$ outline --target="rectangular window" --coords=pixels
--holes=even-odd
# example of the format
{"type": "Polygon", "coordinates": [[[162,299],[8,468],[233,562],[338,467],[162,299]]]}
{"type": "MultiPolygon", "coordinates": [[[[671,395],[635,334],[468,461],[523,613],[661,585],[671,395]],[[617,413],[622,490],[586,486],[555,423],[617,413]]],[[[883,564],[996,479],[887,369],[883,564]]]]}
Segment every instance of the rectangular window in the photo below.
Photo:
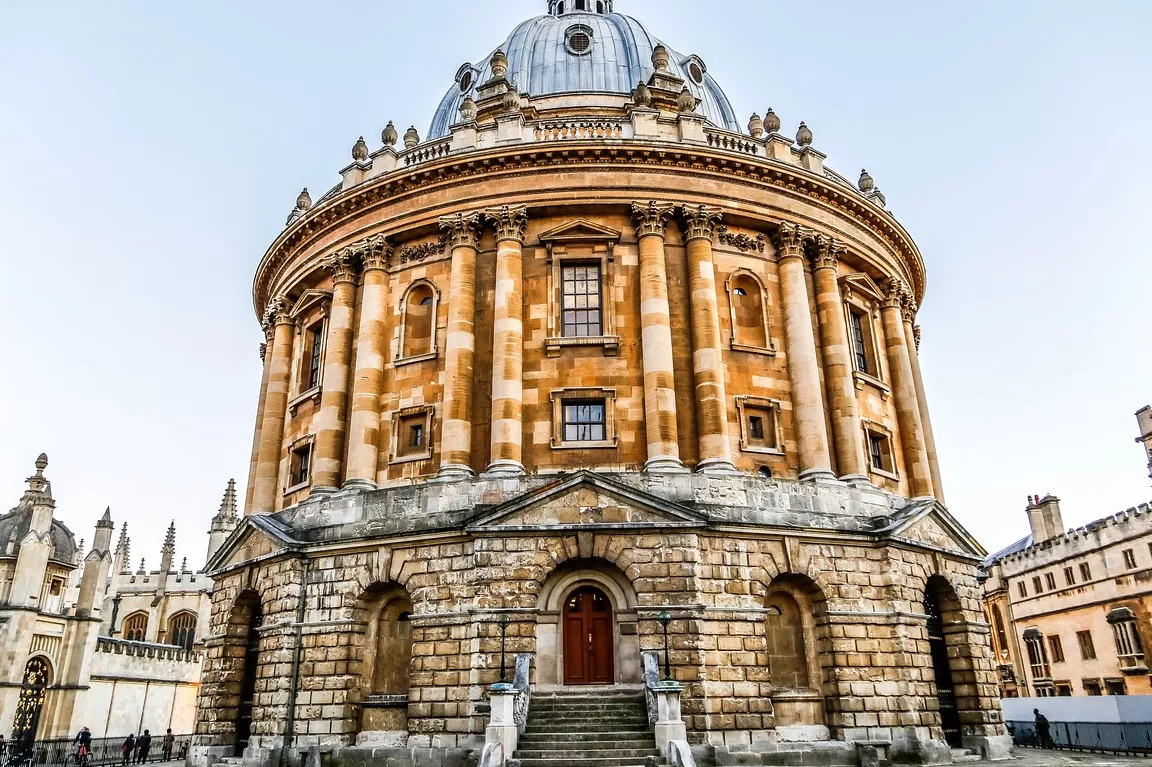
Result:
{"type": "Polygon", "coordinates": [[[433,408],[429,406],[412,406],[392,413],[391,463],[403,463],[431,459],[433,454],[432,437],[432,420],[433,408]]]}
{"type": "Polygon", "coordinates": [[[1105,684],[1106,694],[1112,696],[1123,696],[1127,694],[1124,680],[1120,679],[1106,679],[1105,684]]]}
{"type": "Polygon", "coordinates": [[[765,436],[764,419],[762,415],[750,415],[748,420],[749,428],[749,435],[751,440],[763,440],[765,436]]]}
{"type": "Polygon", "coordinates": [[[308,390],[319,386],[321,379],[321,356],[323,341],[323,323],[318,323],[309,329],[309,348],[308,367],[306,379],[308,390]]]}
{"type": "Polygon", "coordinates": [[[1071,566],[1067,566],[1063,568],[1063,572],[1067,587],[1075,584],[1074,570],[1071,566]]]}
{"type": "Polygon", "coordinates": [[[1065,660],[1061,640],[1059,636],[1050,636],[1048,639],[1050,659],[1052,663],[1063,663],[1065,660]]]}
{"type": "Polygon", "coordinates": [[[1133,549],[1128,549],[1123,551],[1124,562],[1127,569],[1135,569],[1137,566],[1133,549]]]}
{"type": "Polygon", "coordinates": [[[1018,582],[1018,590],[1020,598],[1024,598],[1028,596],[1026,584],[1023,580],[1018,582]]]}
{"type": "Polygon", "coordinates": [[[870,367],[869,350],[865,333],[865,325],[866,321],[862,312],[850,308],[849,315],[853,344],[853,356],[855,370],[865,374],[874,374],[870,367]]]}
{"type": "Polygon", "coordinates": [[[1041,578],[1038,576],[1034,576],[1032,580],[1033,591],[1038,594],[1043,593],[1043,588],[1041,578]]]}
{"type": "Polygon", "coordinates": [[[1054,575],[1051,573],[1045,573],[1045,583],[1048,590],[1051,591],[1056,589],[1056,583],[1054,575]]]}
{"type": "Polygon", "coordinates": [[[599,336],[603,334],[602,310],[601,275],[600,266],[594,264],[561,266],[562,328],[562,335],[566,337],[578,337],[599,336]]]}
{"type": "Polygon", "coordinates": [[[1095,660],[1097,656],[1090,630],[1077,631],[1077,639],[1079,644],[1082,660],[1095,660]]]}
{"type": "Polygon", "coordinates": [[[312,447],[311,442],[292,449],[290,460],[290,469],[289,486],[294,487],[308,483],[310,479],[310,467],[312,447]]]}
{"type": "Polygon", "coordinates": [[[895,468],[891,437],[884,432],[868,427],[865,432],[870,465],[873,470],[890,474],[895,474],[895,468]]]}
{"type": "Polygon", "coordinates": [[[424,444],[424,426],[421,422],[420,424],[412,424],[409,429],[409,433],[408,446],[412,448],[421,448],[424,444]]]}
{"type": "Polygon", "coordinates": [[[1087,582],[1091,580],[1091,572],[1089,564],[1085,562],[1086,563],[1080,563],[1079,567],[1080,577],[1082,582],[1087,582]]]}
{"type": "Polygon", "coordinates": [[[1081,681],[1086,694],[1087,696],[1102,696],[1102,690],[1100,682],[1098,679],[1085,679],[1081,681]]]}
{"type": "Polygon", "coordinates": [[[1051,675],[1049,667],[1049,661],[1042,636],[1034,629],[1029,629],[1025,634],[1025,644],[1033,679],[1049,679],[1051,675]]]}
{"type": "Polygon", "coordinates": [[[1119,664],[1121,668],[1144,668],[1144,654],[1140,637],[1136,627],[1135,618],[1113,621],[1110,614],[1109,621],[1112,625],[1119,664]]]}
{"type": "Polygon", "coordinates": [[[1055,682],[1054,685],[1055,693],[1057,697],[1072,697],[1072,687],[1070,683],[1061,681],[1063,682],[1055,682]]]}
{"type": "Polygon", "coordinates": [[[562,410],[562,430],[564,442],[601,442],[606,440],[606,433],[605,404],[603,400],[577,400],[564,402],[562,410]]]}

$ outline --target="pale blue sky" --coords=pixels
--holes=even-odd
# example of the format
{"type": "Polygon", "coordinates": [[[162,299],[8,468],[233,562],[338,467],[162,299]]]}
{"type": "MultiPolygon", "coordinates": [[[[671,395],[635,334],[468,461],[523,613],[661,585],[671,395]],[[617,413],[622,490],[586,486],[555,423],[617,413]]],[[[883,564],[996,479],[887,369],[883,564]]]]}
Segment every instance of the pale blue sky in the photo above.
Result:
{"type": "MultiPolygon", "coordinates": [[[[203,563],[207,526],[229,477],[245,480],[260,370],[255,348],[262,338],[249,298],[253,269],[305,184],[316,198],[336,182],[357,135],[374,147],[387,120],[424,131],[460,63],[485,57],[518,22],[545,9],[545,0],[489,2],[22,2],[0,1],[0,404],[0,509],[14,506],[38,452],[48,452],[59,517],[86,540],[105,505],[133,531],[133,556],[155,566],[166,523],[178,520],[178,555],[203,563]]],[[[950,508],[992,550],[1025,534],[1024,497],[1050,491],[1061,496],[1068,525],[1113,513],[1152,497],[1136,433],[1134,410],[1152,401],[1148,300],[1152,287],[1152,191],[1150,2],[833,2],[617,0],[617,10],[635,16],[680,52],[700,54],[742,117],[774,107],[789,133],[805,119],[830,166],[852,179],[866,166],[923,251],[930,272],[921,353],[950,508]]]]}

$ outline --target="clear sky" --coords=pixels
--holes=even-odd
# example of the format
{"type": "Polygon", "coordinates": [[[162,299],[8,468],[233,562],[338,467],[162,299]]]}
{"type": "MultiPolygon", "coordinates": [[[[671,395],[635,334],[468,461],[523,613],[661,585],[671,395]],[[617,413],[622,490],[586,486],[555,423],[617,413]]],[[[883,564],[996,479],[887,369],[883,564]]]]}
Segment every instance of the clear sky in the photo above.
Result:
{"type": "MultiPolygon", "coordinates": [[[[425,132],[435,107],[462,62],[482,60],[519,21],[546,10],[546,0],[417,3],[376,1],[24,2],[0,2],[0,402],[0,509],[15,505],[37,454],[46,451],[60,518],[86,540],[105,505],[130,526],[133,558],[157,567],[164,528],[176,519],[178,556],[202,564],[208,527],[229,476],[245,484],[258,387],[260,331],[249,296],[254,266],[281,227],[302,185],[317,198],[335,183],[359,134],[375,149],[387,120],[425,132]]],[[[924,253],[929,274],[921,355],[950,508],[990,550],[1026,534],[1026,495],[1059,494],[1069,526],[1122,510],[1152,497],[1132,413],[1152,400],[1152,361],[1148,301],[1152,291],[1152,107],[1151,2],[1040,0],[936,2],[617,0],[616,10],[635,16],[678,51],[702,56],[742,117],[774,107],[789,133],[805,119],[830,166],[852,179],[866,166],[924,253]]]]}

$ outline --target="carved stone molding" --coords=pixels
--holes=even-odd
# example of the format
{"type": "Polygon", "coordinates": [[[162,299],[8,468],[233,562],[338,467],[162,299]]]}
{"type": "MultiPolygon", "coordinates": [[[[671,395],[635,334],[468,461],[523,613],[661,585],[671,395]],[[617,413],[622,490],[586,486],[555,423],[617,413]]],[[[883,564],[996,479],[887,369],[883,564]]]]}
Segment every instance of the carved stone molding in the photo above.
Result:
{"type": "Polygon", "coordinates": [[[261,362],[263,363],[266,361],[267,347],[268,347],[267,343],[260,343],[258,351],[261,362]]]}
{"type": "Polygon", "coordinates": [[[645,202],[632,202],[632,217],[638,238],[650,235],[655,235],[662,238],[665,236],[667,223],[674,210],[674,206],[670,203],[666,203],[654,201],[645,202]]]}
{"type": "Polygon", "coordinates": [[[754,238],[744,233],[735,233],[721,224],[717,229],[717,237],[721,243],[744,252],[755,251],[763,253],[766,247],[765,235],[761,233],[754,238]]]}
{"type": "Polygon", "coordinates": [[[400,265],[421,262],[429,258],[443,254],[447,246],[448,238],[447,234],[441,234],[436,240],[415,245],[407,245],[400,248],[398,252],[398,258],[400,265]]]}
{"type": "Polygon", "coordinates": [[[915,344],[917,351],[919,350],[921,342],[921,327],[918,325],[913,325],[913,333],[915,344]]]}
{"type": "Polygon", "coordinates": [[[896,278],[888,278],[882,283],[881,287],[884,293],[882,304],[883,308],[900,308],[903,312],[903,308],[906,303],[909,292],[907,287],[903,281],[896,278]]]}
{"type": "Polygon", "coordinates": [[[812,231],[804,226],[785,221],[781,221],[778,226],[775,236],[775,240],[778,251],[778,258],[804,257],[804,242],[812,237],[812,231]]]}
{"type": "Polygon", "coordinates": [[[334,283],[348,282],[356,283],[362,265],[354,247],[350,246],[337,251],[325,262],[324,267],[332,272],[334,283]]]}
{"type": "Polygon", "coordinates": [[[283,296],[278,296],[270,301],[265,311],[264,318],[264,325],[267,327],[273,327],[280,324],[292,324],[293,320],[290,313],[290,309],[286,300],[283,296]]]}
{"type": "Polygon", "coordinates": [[[509,239],[524,242],[528,217],[526,205],[505,205],[498,208],[491,208],[484,211],[484,219],[495,227],[497,241],[509,239]]]}
{"type": "Polygon", "coordinates": [[[462,246],[477,247],[482,228],[481,213],[473,211],[440,217],[439,222],[440,228],[444,231],[450,247],[454,248],[462,246]]]}
{"type": "Polygon", "coordinates": [[[722,217],[720,208],[701,204],[702,205],[681,205],[681,213],[685,226],[685,232],[686,240],[701,238],[712,240],[722,217]]]}
{"type": "Polygon", "coordinates": [[[391,259],[393,249],[383,235],[374,235],[356,243],[352,247],[360,259],[363,271],[387,268],[391,259]]]}
{"type": "Polygon", "coordinates": [[[813,269],[826,268],[835,269],[841,257],[846,251],[846,247],[834,238],[820,234],[815,236],[815,252],[812,258],[813,269]]]}

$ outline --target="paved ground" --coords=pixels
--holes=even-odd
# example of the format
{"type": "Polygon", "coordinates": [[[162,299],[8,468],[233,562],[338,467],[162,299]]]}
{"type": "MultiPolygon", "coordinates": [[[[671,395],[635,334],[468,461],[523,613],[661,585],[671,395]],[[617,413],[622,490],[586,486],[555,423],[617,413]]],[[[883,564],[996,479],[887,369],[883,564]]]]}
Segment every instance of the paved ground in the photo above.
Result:
{"type": "Polygon", "coordinates": [[[1014,752],[1016,759],[1011,762],[1003,762],[999,764],[1009,764],[1015,767],[1057,767],[1065,765],[1090,765],[1094,767],[1152,767],[1152,758],[1140,757],[1130,757],[1107,754],[1044,750],[1029,748],[1015,748],[1014,752]]]}

